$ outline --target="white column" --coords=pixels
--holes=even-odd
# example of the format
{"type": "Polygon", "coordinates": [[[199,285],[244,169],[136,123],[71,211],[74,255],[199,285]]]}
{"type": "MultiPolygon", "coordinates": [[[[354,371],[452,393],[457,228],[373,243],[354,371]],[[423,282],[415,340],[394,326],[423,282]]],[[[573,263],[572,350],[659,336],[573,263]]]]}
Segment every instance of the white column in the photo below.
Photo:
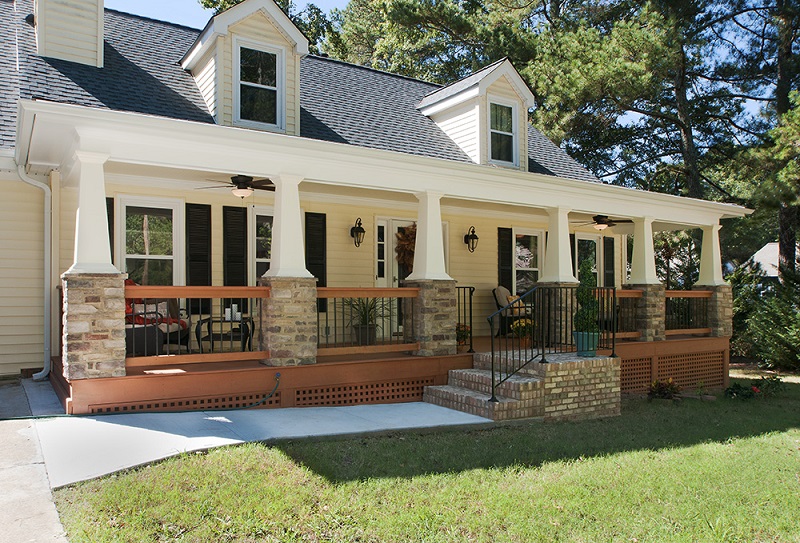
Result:
{"type": "Polygon", "coordinates": [[[75,238],[73,263],[66,273],[97,273],[120,274],[119,270],[113,265],[111,257],[103,166],[108,159],[108,155],[77,150],[75,154],[75,163],[74,167],[78,177],[78,208],[76,214],[75,238]]]}
{"type": "Polygon", "coordinates": [[[426,191],[415,195],[419,201],[416,241],[415,246],[413,272],[405,279],[410,280],[453,280],[445,271],[444,249],[440,200],[444,194],[426,191]]]}
{"type": "Polygon", "coordinates": [[[702,226],[703,235],[702,240],[699,279],[696,285],[709,286],[717,286],[726,284],[722,275],[722,271],[721,252],[719,238],[719,232],[721,225],[702,226]]]}
{"type": "Polygon", "coordinates": [[[306,269],[301,206],[300,208],[299,187],[302,177],[294,175],[282,174],[273,179],[276,189],[275,193],[274,218],[273,224],[270,268],[263,276],[278,277],[309,278],[314,276],[306,269]]]}
{"type": "Polygon", "coordinates": [[[655,284],[660,284],[656,271],[652,224],[654,219],[650,217],[633,219],[634,225],[634,246],[630,283],[634,285],[655,284]]]}
{"type": "Polygon", "coordinates": [[[571,209],[564,207],[548,208],[549,220],[545,259],[541,277],[538,282],[557,283],[577,283],[578,281],[573,273],[571,248],[569,238],[569,228],[568,215],[571,209]]]}

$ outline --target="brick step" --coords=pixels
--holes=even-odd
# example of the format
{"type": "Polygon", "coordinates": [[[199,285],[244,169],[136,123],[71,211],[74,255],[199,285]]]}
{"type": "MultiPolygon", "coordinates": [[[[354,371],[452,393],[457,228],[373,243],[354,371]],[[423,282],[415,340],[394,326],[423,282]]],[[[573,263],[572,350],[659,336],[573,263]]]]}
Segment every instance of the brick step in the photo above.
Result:
{"type": "Polygon", "coordinates": [[[489,402],[490,395],[470,389],[449,385],[425,387],[423,398],[425,402],[487,418],[496,421],[544,416],[541,401],[537,400],[529,400],[521,401],[508,398],[498,397],[498,402],[489,402]]]}
{"type": "MultiPolygon", "coordinates": [[[[482,353],[475,353],[473,356],[473,368],[489,371],[491,370],[491,352],[484,352],[482,353]]],[[[539,363],[533,362],[526,367],[519,371],[519,375],[542,378],[544,375],[544,370],[539,363]]]]}
{"type": "MultiPolygon", "coordinates": [[[[541,397],[542,391],[542,382],[541,378],[525,375],[514,375],[497,387],[496,395],[515,400],[528,400],[541,397]]],[[[486,369],[458,369],[449,371],[448,384],[453,386],[465,388],[490,394],[491,388],[491,371],[486,369]]]]}

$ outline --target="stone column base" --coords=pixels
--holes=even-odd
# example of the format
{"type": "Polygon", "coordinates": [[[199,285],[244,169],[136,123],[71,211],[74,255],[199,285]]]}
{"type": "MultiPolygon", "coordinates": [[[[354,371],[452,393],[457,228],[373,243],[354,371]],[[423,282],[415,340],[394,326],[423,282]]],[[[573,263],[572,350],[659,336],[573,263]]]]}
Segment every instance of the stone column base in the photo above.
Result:
{"type": "Polygon", "coordinates": [[[127,274],[64,273],[62,277],[63,295],[63,345],[62,360],[64,377],[68,380],[125,376],[126,341],[125,336],[125,306],[124,283],[127,274]]]}
{"type": "Polygon", "coordinates": [[[711,330],[711,336],[716,337],[731,337],[733,329],[732,321],[733,313],[733,301],[732,288],[730,285],[708,286],[701,286],[697,285],[696,290],[708,290],[712,291],[712,295],[709,301],[708,312],[708,323],[711,330]]]}
{"type": "Polygon", "coordinates": [[[436,356],[456,354],[457,350],[456,339],[457,310],[456,287],[455,280],[419,280],[406,282],[403,286],[420,288],[419,296],[413,302],[413,310],[406,309],[404,316],[404,330],[407,335],[411,327],[411,337],[420,344],[420,349],[413,354],[417,356],[436,356]]]}
{"type": "Polygon", "coordinates": [[[626,289],[641,290],[643,293],[642,297],[636,299],[636,330],[641,332],[641,341],[662,341],[666,339],[665,330],[665,286],[662,284],[644,284],[642,285],[626,285],[626,289]]]}
{"type": "Polygon", "coordinates": [[[270,287],[270,296],[262,301],[260,324],[257,324],[256,335],[260,350],[269,352],[269,357],[264,363],[271,366],[296,366],[316,363],[317,349],[317,291],[315,278],[264,277],[258,282],[263,286],[270,287]]]}

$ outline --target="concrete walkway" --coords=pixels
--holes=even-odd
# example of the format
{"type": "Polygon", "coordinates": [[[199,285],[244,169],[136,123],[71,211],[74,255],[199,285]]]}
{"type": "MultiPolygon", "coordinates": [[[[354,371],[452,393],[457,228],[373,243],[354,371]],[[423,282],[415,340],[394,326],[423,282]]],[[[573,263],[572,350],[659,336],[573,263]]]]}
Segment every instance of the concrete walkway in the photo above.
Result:
{"type": "MultiPolygon", "coordinates": [[[[20,420],[0,420],[0,527],[0,543],[53,541],[67,542],[52,500],[51,489],[94,478],[187,452],[253,441],[360,434],[384,431],[493,424],[490,420],[425,403],[394,404],[336,407],[126,414],[81,417],[75,416],[20,420]]],[[[59,412],[60,407],[50,384],[23,380],[21,384],[0,385],[0,418],[31,415],[45,416],[59,412]]]]}

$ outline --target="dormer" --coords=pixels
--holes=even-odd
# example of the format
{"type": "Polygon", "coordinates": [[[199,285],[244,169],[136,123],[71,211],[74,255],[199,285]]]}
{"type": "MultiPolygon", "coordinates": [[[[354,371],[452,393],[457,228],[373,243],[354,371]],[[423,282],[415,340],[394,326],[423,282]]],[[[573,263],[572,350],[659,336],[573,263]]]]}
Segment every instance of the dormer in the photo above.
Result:
{"type": "Polygon", "coordinates": [[[211,18],[181,62],[182,67],[192,73],[211,113],[217,124],[299,135],[300,125],[300,59],[308,53],[308,41],[273,0],[246,0],[211,18]]]}
{"type": "Polygon", "coordinates": [[[95,67],[102,68],[104,61],[104,0],[73,0],[68,2],[61,0],[34,0],[34,15],[37,52],[40,56],[60,59],[95,67]]]}
{"type": "Polygon", "coordinates": [[[435,91],[423,98],[418,105],[419,110],[434,121],[475,163],[492,165],[526,171],[528,167],[528,111],[534,104],[534,97],[522,78],[508,59],[502,59],[465,78],[435,91]]]}

